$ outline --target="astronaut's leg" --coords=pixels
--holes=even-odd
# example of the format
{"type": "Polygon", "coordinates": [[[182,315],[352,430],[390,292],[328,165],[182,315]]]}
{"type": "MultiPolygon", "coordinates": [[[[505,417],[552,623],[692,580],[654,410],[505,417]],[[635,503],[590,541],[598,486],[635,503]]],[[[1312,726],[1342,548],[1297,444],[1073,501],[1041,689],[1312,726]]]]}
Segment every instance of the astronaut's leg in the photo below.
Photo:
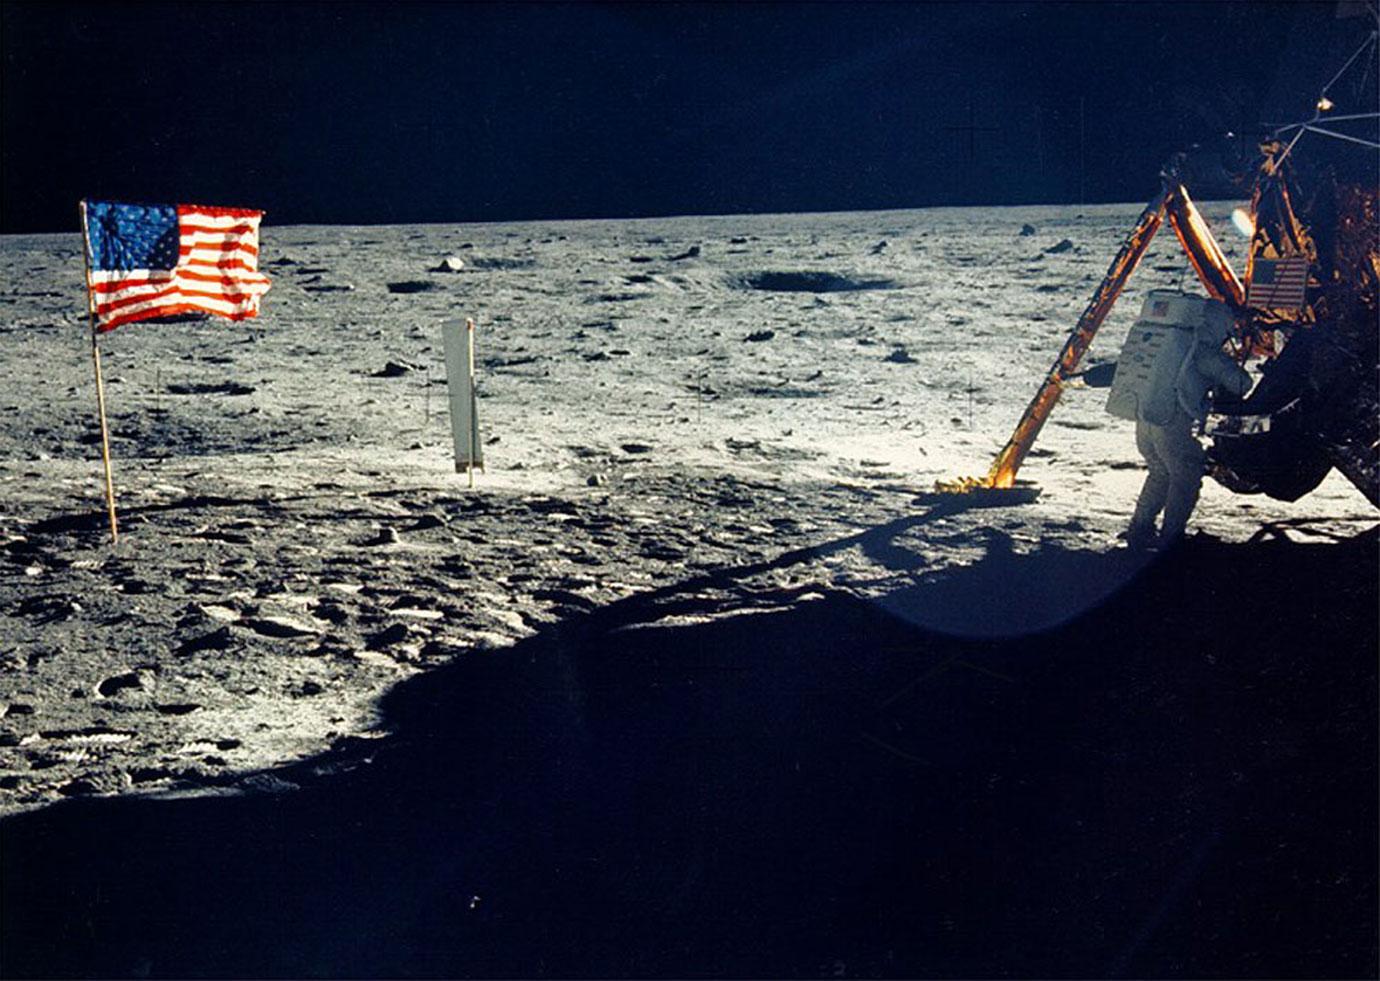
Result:
{"type": "Polygon", "coordinates": [[[1198,500],[1205,468],[1205,454],[1201,445],[1193,435],[1189,424],[1159,427],[1154,440],[1158,451],[1168,467],[1169,483],[1161,531],[1161,539],[1167,543],[1181,536],[1198,500]]]}
{"type": "Polygon", "coordinates": [[[1155,520],[1165,506],[1170,487],[1170,472],[1158,449],[1155,433],[1160,427],[1141,421],[1136,422],[1136,439],[1137,447],[1146,462],[1149,471],[1143,484],[1126,536],[1131,544],[1143,544],[1153,540],[1155,533],[1155,520]]]}

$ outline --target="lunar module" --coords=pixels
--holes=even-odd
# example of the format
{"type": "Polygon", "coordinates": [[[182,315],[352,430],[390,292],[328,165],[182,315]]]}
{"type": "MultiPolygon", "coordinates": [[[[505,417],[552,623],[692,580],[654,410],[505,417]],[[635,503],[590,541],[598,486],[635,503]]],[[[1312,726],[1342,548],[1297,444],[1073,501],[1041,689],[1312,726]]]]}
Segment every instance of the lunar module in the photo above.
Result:
{"type": "MultiPolygon", "coordinates": [[[[1232,491],[1292,501],[1312,491],[1334,467],[1380,507],[1380,145],[1376,111],[1337,113],[1325,87],[1309,120],[1264,131],[1245,154],[1236,150],[1232,184],[1250,192],[1249,213],[1240,208],[1234,220],[1250,239],[1243,276],[1236,273],[1190,195],[1189,186],[1209,169],[1202,150],[1175,155],[1162,169],[1160,190],[1143,210],[1017,426],[984,477],[939,483],[937,491],[998,497],[1023,491],[1016,474],[1064,389],[1082,379],[1091,383],[1098,369],[1078,370],[1086,352],[1158,230],[1167,220],[1207,296],[1226,305],[1233,319],[1228,346],[1239,361],[1256,368],[1261,377],[1247,398],[1234,405],[1218,405],[1206,425],[1210,475],[1232,491]]],[[[1157,291],[1147,298],[1138,325],[1153,325],[1178,308],[1157,291]]],[[[1138,334],[1133,326],[1118,372],[1134,370],[1138,334]]],[[[1377,36],[1374,32],[1346,67],[1375,56],[1377,36]]],[[[1225,158],[1219,149],[1212,152],[1211,169],[1221,175],[1225,158]]]]}

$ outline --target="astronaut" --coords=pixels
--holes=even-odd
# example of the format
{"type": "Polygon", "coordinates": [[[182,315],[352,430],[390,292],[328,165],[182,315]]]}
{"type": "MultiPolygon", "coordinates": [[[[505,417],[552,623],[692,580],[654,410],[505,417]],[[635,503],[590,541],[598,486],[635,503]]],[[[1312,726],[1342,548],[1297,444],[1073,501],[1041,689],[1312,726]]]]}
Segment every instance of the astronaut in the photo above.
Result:
{"type": "Polygon", "coordinates": [[[1193,342],[1175,371],[1163,370],[1153,380],[1136,414],[1136,444],[1149,469],[1125,537],[1130,546],[1140,548],[1171,545],[1181,537],[1198,499],[1205,470],[1205,453],[1194,432],[1195,424],[1205,421],[1213,398],[1240,399],[1251,389],[1251,378],[1222,348],[1231,333],[1233,322],[1230,310],[1221,302],[1209,302],[1204,306],[1202,322],[1195,328],[1193,342]],[[1158,534],[1154,522],[1163,513],[1158,534]]]}

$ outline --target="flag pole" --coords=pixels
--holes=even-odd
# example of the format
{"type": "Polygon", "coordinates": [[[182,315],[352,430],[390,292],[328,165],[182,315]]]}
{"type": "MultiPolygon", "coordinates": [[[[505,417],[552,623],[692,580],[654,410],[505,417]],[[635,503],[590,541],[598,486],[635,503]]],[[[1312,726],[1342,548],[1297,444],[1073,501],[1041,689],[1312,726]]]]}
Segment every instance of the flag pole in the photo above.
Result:
{"type": "Polygon", "coordinates": [[[85,266],[86,294],[98,404],[107,506],[113,545],[118,543],[118,526],[114,495],[111,459],[98,337],[91,288],[91,253],[87,220],[86,200],[82,200],[79,207],[84,246],[83,251],[85,266]]]}
{"type": "Polygon", "coordinates": [[[477,402],[475,394],[475,358],[474,354],[475,324],[473,318],[467,318],[466,322],[467,330],[467,350],[469,385],[471,403],[468,464],[468,487],[473,490],[474,484],[474,463],[476,455],[477,433],[477,402]]]}

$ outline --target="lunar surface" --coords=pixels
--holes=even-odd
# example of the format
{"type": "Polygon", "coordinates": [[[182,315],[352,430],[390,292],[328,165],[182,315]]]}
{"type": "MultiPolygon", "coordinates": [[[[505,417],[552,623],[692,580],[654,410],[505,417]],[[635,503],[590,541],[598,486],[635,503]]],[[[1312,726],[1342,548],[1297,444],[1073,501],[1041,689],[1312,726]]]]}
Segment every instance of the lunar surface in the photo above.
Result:
{"type": "MultiPolygon", "coordinates": [[[[773,804],[718,797],[702,813],[668,773],[707,775],[713,759],[730,760],[736,789],[812,770],[809,736],[764,743],[761,732],[846,733],[849,751],[871,762],[837,787],[864,807],[867,828],[916,827],[917,773],[943,774],[1004,806],[951,815],[970,824],[1021,810],[1022,787],[1091,760],[1138,789],[1041,820],[1082,823],[1099,848],[1136,821],[1130,808],[1171,801],[1161,838],[1142,835],[1137,855],[1172,852],[1184,863],[1155,872],[1166,891],[1200,855],[1236,847],[1226,824],[1195,825],[1201,790],[1176,796],[1174,780],[1208,768],[1226,786],[1268,784],[1271,760],[1318,769],[1309,728],[1343,724],[1318,706],[1348,702],[1339,744],[1360,754],[1345,765],[1351,781],[1374,791],[1374,535],[1377,514],[1336,474],[1292,505],[1205,485],[1185,557],[1134,556],[1119,547],[1144,471],[1130,425],[1104,412],[1106,390],[1067,390],[1020,475],[1043,490],[1036,502],[997,508],[948,507],[919,497],[939,479],[986,473],[1139,213],[1139,205],[399,227],[264,227],[260,267],[273,278],[260,319],[129,325],[101,338],[121,536],[113,547],[106,523],[79,235],[10,236],[0,240],[0,807],[30,855],[40,818],[84,841],[89,828],[137,807],[311,807],[405,759],[431,800],[519,800],[493,790],[500,762],[511,775],[589,745],[606,762],[640,741],[665,751],[665,771],[626,760],[615,812],[655,811],[665,836],[685,835],[686,867],[651,873],[666,839],[643,827],[624,829],[631,881],[711,931],[720,946],[677,954],[668,946],[619,960],[618,921],[550,920],[549,951],[579,950],[588,956],[535,960],[387,961],[388,940],[340,944],[370,919],[360,908],[297,960],[226,962],[231,972],[832,974],[913,972],[919,962],[856,926],[858,957],[804,939],[838,934],[804,919],[749,955],[752,916],[707,906],[699,884],[750,858],[707,848],[667,817],[724,829],[757,807],[833,814],[841,798],[784,797],[773,804]],[[473,486],[454,470],[441,325],[456,316],[476,320],[480,424],[486,467],[473,486]],[[577,668],[544,657],[562,638],[600,636],[621,657],[577,668]],[[712,693],[716,725],[655,701],[688,690],[712,693]],[[547,725],[542,693],[566,692],[551,742],[501,743],[547,725]],[[810,711],[819,692],[847,693],[863,709],[843,721],[810,711]],[[937,671],[956,686],[929,715],[910,711],[937,671]],[[1057,642],[1089,641],[1061,674],[1050,667],[1057,642]],[[998,765],[978,745],[1042,754],[998,765]],[[1149,674],[1108,681],[1123,656],[1149,674]],[[1309,711],[1295,717],[1288,692],[1308,689],[1309,711]]],[[[1133,902],[1105,961],[1075,961],[1096,941],[1066,924],[1023,974],[1060,973],[1059,949],[1077,963],[1132,972],[1175,917],[1133,902]]],[[[1144,296],[1152,288],[1196,286],[1168,232],[1157,241],[1102,331],[1089,362],[1113,361],[1144,296]]],[[[967,922],[924,918],[925,964],[992,975],[967,922]]],[[[196,969],[193,947],[159,957],[131,942],[93,963],[117,975],[196,969]]],[[[1222,243],[1243,243],[1228,221],[1234,201],[1203,206],[1222,243]]],[[[481,918],[502,901],[476,884],[454,907],[481,918]]],[[[1114,893],[1140,859],[1108,860],[1102,887],[1114,893]]],[[[11,964],[62,973],[61,952],[11,964]]],[[[1239,960],[1221,970],[1246,975],[1280,966],[1239,960]]],[[[23,894],[20,867],[7,871],[7,900],[23,894]]],[[[498,851],[558,846],[504,839],[498,851]]]]}

